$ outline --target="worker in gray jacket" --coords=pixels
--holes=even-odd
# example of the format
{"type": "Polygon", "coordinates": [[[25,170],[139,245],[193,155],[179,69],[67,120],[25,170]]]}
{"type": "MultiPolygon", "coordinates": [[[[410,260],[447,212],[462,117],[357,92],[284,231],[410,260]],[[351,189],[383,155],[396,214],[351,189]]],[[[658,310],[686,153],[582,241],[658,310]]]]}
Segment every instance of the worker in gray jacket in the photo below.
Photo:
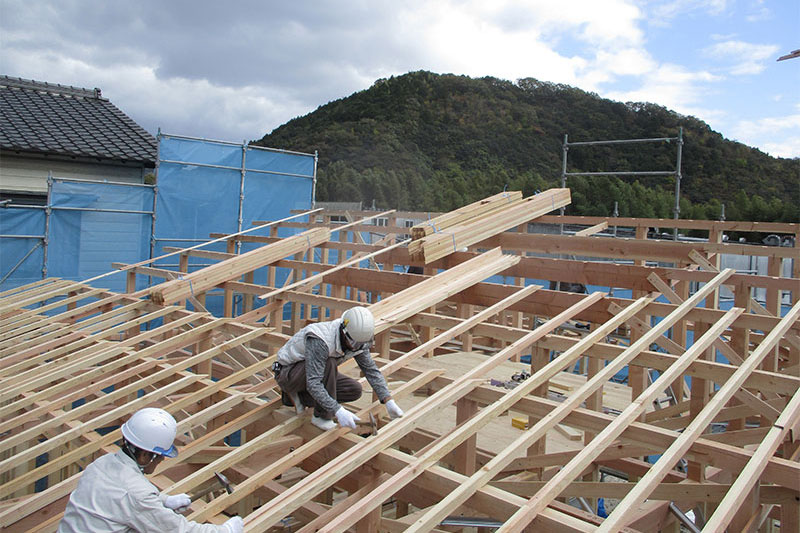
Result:
{"type": "Polygon", "coordinates": [[[145,474],[151,474],[164,457],[177,457],[177,451],[173,443],[177,428],[176,420],[166,410],[155,408],[144,408],[133,414],[122,426],[123,448],[116,453],[103,455],[88,466],[82,474],[75,491],[71,494],[57,533],[243,533],[243,520],[237,516],[226,521],[223,525],[201,524],[188,520],[179,513],[187,509],[192,502],[187,494],[169,495],[162,493],[146,479],[145,474]]]}
{"type": "Polygon", "coordinates": [[[403,412],[391,397],[385,379],[370,356],[374,332],[374,317],[366,307],[354,307],[345,311],[340,319],[310,324],[299,331],[278,351],[277,361],[273,366],[277,381],[283,392],[284,405],[294,405],[299,415],[308,406],[314,406],[312,424],[324,430],[331,430],[337,426],[332,420],[335,415],[340,426],[354,428],[359,420],[355,415],[343,407],[340,402],[356,401],[362,395],[362,387],[356,380],[338,373],[337,366],[353,357],[392,419],[403,416],[403,412]]]}

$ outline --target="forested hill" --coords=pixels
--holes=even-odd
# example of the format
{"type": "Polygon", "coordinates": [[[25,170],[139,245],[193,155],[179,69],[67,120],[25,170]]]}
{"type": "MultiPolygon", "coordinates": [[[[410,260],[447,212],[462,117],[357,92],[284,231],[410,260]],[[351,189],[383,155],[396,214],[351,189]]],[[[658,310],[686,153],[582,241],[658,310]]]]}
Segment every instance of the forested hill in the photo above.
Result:
{"type": "MultiPolygon", "coordinates": [[[[572,141],[674,137],[683,126],[682,218],[719,218],[721,202],[726,204],[726,218],[796,222],[800,219],[800,159],[777,159],[740,143],[727,140],[703,122],[652,104],[614,102],[572,87],[523,78],[516,83],[488,77],[479,79],[420,71],[377,81],[368,89],[325,105],[308,115],[291,120],[259,140],[256,144],[308,152],[319,151],[317,200],[359,201],[382,208],[429,211],[449,210],[508,188],[530,194],[559,184],[564,134],[572,141]]],[[[572,189],[573,203],[568,212],[589,215],[611,215],[618,200],[620,216],[671,217],[674,200],[674,180],[670,177],[570,177],[567,185],[572,189]]],[[[570,149],[568,171],[674,170],[676,162],[675,142],[606,147],[575,146],[570,149]]]]}

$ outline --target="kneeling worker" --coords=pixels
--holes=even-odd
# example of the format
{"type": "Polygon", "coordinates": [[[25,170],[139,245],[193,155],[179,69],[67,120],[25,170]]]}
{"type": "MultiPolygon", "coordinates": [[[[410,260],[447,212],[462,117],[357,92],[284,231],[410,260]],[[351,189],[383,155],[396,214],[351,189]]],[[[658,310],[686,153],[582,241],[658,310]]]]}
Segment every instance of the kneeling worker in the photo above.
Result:
{"type": "Polygon", "coordinates": [[[144,408],[133,414],[122,426],[123,446],[117,453],[104,455],[93,462],[84,470],[76,489],[70,496],[63,518],[59,524],[58,533],[162,533],[166,532],[187,533],[243,533],[243,520],[237,516],[226,521],[223,525],[201,524],[189,520],[177,513],[190,507],[191,501],[187,494],[173,495],[162,493],[143,476],[152,473],[163,458],[177,456],[177,450],[173,444],[177,428],[176,420],[166,410],[155,408],[144,408]]]}
{"type": "Polygon", "coordinates": [[[313,425],[324,430],[333,430],[336,426],[332,419],[335,415],[340,426],[354,428],[359,419],[339,403],[355,401],[362,395],[362,388],[358,381],[338,373],[337,366],[353,357],[392,419],[403,416],[403,412],[391,397],[385,379],[370,356],[374,332],[374,317],[366,307],[354,307],[346,311],[340,319],[310,324],[299,331],[278,351],[277,361],[273,366],[277,382],[283,391],[283,404],[294,405],[299,415],[306,406],[314,406],[313,425]]]}

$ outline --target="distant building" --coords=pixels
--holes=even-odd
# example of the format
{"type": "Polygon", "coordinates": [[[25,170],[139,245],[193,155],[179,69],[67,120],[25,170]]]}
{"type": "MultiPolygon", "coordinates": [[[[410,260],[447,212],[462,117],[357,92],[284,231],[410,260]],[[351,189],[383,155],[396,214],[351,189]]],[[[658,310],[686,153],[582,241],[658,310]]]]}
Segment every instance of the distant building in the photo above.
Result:
{"type": "Polygon", "coordinates": [[[100,89],[86,89],[4,76],[0,76],[0,200],[8,199],[21,204],[44,204],[47,190],[47,177],[50,172],[54,177],[112,181],[128,183],[144,183],[144,176],[153,172],[157,155],[157,140],[100,94],[100,89]]]}

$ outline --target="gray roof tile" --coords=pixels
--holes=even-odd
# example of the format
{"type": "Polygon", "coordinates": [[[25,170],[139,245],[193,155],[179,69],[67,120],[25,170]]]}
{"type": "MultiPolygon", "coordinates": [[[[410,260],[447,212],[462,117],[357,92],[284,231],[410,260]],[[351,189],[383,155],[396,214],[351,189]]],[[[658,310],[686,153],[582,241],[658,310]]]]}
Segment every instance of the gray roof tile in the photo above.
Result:
{"type": "Polygon", "coordinates": [[[108,159],[141,162],[152,166],[156,158],[156,139],[115,106],[107,99],[102,97],[99,89],[91,90],[0,75],[0,149],[63,155],[97,157],[108,159]]]}

